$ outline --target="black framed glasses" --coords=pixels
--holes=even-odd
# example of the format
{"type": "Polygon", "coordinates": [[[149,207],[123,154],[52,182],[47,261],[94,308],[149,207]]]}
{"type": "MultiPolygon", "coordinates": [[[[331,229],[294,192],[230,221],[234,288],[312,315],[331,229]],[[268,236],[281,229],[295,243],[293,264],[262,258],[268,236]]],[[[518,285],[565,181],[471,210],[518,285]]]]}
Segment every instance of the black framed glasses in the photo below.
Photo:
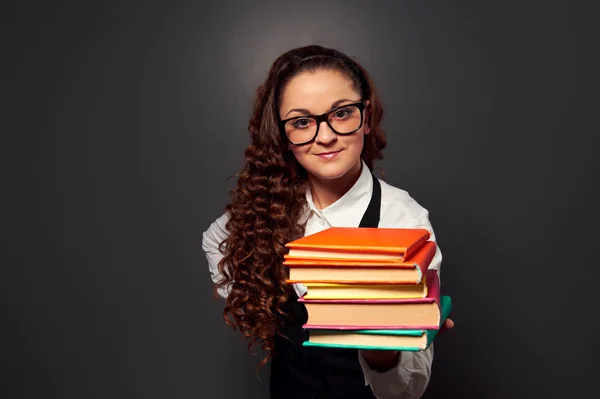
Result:
{"type": "Polygon", "coordinates": [[[320,125],[324,120],[331,130],[337,134],[342,135],[348,135],[357,131],[362,127],[365,105],[364,101],[342,105],[320,115],[308,115],[298,116],[283,120],[279,122],[279,128],[291,144],[296,145],[302,145],[310,143],[317,137],[320,125]]]}

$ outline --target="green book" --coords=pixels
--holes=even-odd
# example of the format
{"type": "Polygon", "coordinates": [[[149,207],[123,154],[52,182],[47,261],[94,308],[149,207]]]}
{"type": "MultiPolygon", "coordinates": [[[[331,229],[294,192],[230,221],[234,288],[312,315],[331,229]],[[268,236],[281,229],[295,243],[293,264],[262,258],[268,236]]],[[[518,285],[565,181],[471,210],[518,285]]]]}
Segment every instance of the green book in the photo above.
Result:
{"type": "MultiPolygon", "coordinates": [[[[303,343],[304,346],[373,350],[387,350],[420,351],[427,349],[438,333],[439,329],[423,330],[355,330],[309,329],[309,340],[303,343]]],[[[448,317],[452,309],[452,301],[450,296],[440,296],[440,308],[441,312],[440,323],[440,328],[448,317]]]]}

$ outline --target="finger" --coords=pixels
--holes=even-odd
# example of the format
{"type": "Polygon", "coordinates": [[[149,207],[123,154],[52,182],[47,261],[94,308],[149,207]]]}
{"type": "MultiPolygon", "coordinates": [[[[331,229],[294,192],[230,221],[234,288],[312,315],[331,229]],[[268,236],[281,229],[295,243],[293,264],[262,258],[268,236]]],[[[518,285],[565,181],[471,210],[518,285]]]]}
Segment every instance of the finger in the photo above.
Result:
{"type": "Polygon", "coordinates": [[[455,323],[450,319],[449,318],[445,320],[438,333],[439,334],[440,334],[449,329],[453,328],[455,323]]]}

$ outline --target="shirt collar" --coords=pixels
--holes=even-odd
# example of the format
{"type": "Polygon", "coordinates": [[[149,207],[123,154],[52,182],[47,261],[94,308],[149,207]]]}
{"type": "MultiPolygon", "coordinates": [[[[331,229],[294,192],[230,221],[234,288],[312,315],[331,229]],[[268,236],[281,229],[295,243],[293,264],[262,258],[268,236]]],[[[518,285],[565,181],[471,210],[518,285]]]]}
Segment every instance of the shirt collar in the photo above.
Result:
{"type": "Polygon", "coordinates": [[[353,186],[340,198],[335,202],[327,207],[319,211],[314,204],[310,188],[306,192],[306,197],[309,209],[309,212],[313,212],[322,215],[331,226],[340,227],[358,227],[361,220],[371,198],[373,183],[370,170],[364,161],[362,163],[361,174],[353,186]]]}

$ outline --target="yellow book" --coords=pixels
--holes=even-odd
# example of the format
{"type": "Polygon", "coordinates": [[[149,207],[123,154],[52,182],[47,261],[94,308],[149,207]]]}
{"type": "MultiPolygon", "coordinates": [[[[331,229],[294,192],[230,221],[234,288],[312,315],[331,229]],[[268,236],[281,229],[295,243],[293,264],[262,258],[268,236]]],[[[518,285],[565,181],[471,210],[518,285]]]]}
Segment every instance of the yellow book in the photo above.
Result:
{"type": "Polygon", "coordinates": [[[394,299],[425,298],[427,295],[427,288],[424,276],[420,284],[345,284],[323,283],[306,283],[307,291],[304,299],[394,299]]]}

